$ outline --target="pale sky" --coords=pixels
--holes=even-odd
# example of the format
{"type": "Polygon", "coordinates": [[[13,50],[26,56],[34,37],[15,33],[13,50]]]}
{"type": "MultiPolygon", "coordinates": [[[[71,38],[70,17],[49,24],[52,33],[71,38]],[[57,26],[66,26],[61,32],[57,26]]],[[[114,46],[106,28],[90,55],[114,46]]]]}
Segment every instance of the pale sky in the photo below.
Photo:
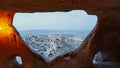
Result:
{"type": "Polygon", "coordinates": [[[87,14],[85,11],[81,10],[72,10],[74,11],[66,12],[53,12],[39,13],[41,12],[37,13],[16,13],[13,21],[14,26],[18,29],[16,30],[27,30],[42,29],[57,30],[89,30],[93,29],[97,21],[97,17],[94,15],[87,15],[87,14]]]}

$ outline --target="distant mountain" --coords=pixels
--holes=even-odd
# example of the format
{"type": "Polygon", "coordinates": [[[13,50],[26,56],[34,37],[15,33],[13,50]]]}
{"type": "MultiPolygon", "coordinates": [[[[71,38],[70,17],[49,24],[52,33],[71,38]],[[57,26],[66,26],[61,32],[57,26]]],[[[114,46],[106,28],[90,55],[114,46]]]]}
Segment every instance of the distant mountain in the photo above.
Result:
{"type": "Polygon", "coordinates": [[[21,36],[27,36],[29,34],[37,35],[44,34],[81,34],[84,33],[82,34],[87,33],[87,34],[91,31],[80,30],[18,30],[21,36]]]}

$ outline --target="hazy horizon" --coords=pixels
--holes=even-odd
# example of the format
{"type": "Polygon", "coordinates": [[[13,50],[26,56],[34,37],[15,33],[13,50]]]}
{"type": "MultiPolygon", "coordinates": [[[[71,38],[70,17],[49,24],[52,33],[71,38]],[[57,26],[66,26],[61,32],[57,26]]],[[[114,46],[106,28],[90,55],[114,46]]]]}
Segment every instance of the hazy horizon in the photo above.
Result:
{"type": "Polygon", "coordinates": [[[36,30],[53,30],[64,31],[68,31],[72,30],[72,31],[76,30],[77,31],[81,30],[84,31],[89,31],[93,29],[19,29],[15,28],[19,31],[23,31],[36,30]]]}

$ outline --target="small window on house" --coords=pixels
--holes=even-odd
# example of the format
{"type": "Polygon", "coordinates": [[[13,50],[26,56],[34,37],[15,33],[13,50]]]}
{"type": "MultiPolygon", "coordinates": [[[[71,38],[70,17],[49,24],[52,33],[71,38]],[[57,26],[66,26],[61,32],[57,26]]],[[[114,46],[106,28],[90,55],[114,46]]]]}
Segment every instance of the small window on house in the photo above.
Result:
{"type": "Polygon", "coordinates": [[[67,53],[73,52],[80,48],[80,45],[82,42],[86,37],[92,30],[95,26],[96,25],[97,17],[94,15],[88,15],[85,11],[81,10],[72,10],[74,11],[66,12],[53,12],[35,13],[16,13],[13,22],[15,27],[16,27],[24,41],[26,42],[32,51],[38,54],[44,58],[46,62],[50,62],[51,61],[57,57],[61,55],[63,55],[67,53]]]}

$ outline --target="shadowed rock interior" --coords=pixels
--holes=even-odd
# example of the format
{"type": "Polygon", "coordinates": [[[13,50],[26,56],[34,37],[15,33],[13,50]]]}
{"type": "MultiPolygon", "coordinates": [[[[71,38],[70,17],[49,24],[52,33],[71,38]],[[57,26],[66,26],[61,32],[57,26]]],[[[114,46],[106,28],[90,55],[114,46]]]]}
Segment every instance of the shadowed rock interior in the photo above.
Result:
{"type": "Polygon", "coordinates": [[[99,0],[90,0],[86,1],[82,0],[39,0],[16,0],[12,1],[8,0],[0,0],[0,67],[3,68],[67,68],[65,67],[74,68],[92,68],[93,66],[99,68],[104,68],[102,67],[110,68],[111,65],[111,68],[120,68],[119,64],[120,60],[120,34],[119,36],[120,32],[120,1],[118,0],[112,0],[106,1],[108,0],[103,1],[99,0]],[[81,47],[78,52],[65,55],[59,57],[53,61],[49,63],[47,63],[39,56],[31,51],[26,45],[26,44],[21,38],[17,31],[12,24],[12,21],[15,13],[22,12],[20,13],[41,12],[52,12],[61,11],[65,12],[73,10],[82,10],[80,9],[87,11],[89,15],[90,14],[93,14],[98,16],[98,22],[96,26],[93,30],[84,41],[81,45],[81,47]],[[102,64],[94,65],[93,64],[93,59],[95,54],[100,51],[101,51],[103,55],[103,61],[100,63],[102,64]],[[16,56],[20,56],[22,59],[23,64],[21,65],[18,64],[16,60],[16,56]],[[71,59],[66,60],[65,57],[70,57],[71,59]]]}

